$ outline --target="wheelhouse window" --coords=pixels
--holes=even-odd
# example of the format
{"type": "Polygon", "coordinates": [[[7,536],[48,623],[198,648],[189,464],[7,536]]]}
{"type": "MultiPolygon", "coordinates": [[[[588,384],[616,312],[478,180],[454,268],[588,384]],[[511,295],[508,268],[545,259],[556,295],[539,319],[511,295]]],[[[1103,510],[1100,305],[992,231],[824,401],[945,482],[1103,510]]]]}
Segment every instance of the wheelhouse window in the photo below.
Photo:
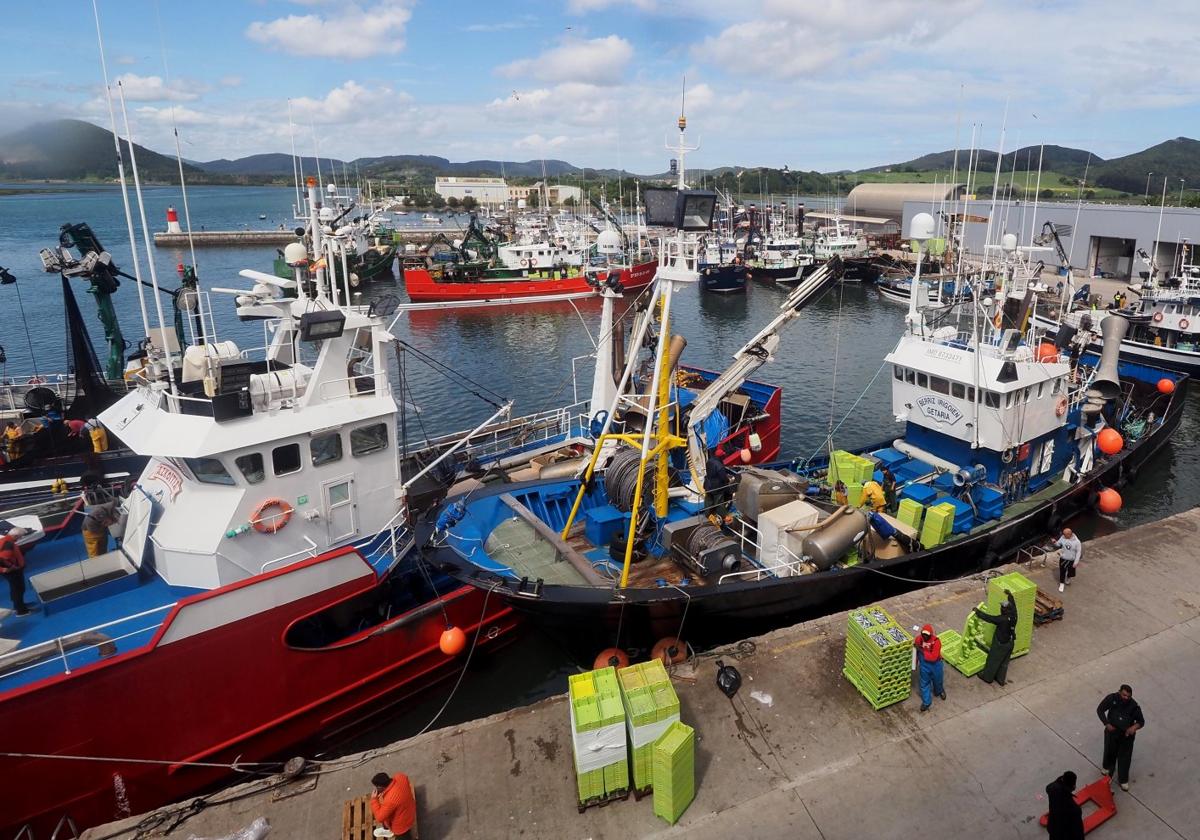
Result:
{"type": "Polygon", "coordinates": [[[294,443],[278,447],[272,450],[273,473],[277,476],[298,472],[302,466],[299,444],[294,443]]]}
{"type": "Polygon", "coordinates": [[[235,459],[235,464],[248,484],[254,485],[262,482],[265,477],[264,459],[261,453],[254,452],[241,455],[235,459]]]}
{"type": "Polygon", "coordinates": [[[313,437],[310,442],[310,454],[313,466],[319,466],[340,461],[343,456],[342,440],[339,433],[333,432],[313,437]]]}
{"type": "Polygon", "coordinates": [[[221,485],[234,486],[235,482],[218,458],[185,458],[183,460],[197,481],[201,483],[221,485]]]}
{"type": "Polygon", "coordinates": [[[928,379],[926,374],[918,372],[917,377],[917,383],[918,387],[924,388],[928,388],[928,379]]]}
{"type": "Polygon", "coordinates": [[[356,457],[360,457],[387,449],[388,443],[387,425],[383,423],[378,423],[372,425],[361,427],[351,430],[350,435],[351,453],[356,457]]]}
{"type": "Polygon", "coordinates": [[[1040,399],[1044,396],[1045,388],[1045,382],[1040,382],[1037,387],[1036,398],[1040,399]]]}
{"type": "Polygon", "coordinates": [[[894,366],[894,378],[899,381],[903,381],[904,375],[903,369],[898,366],[894,366]]]}
{"type": "Polygon", "coordinates": [[[1000,409],[1000,397],[999,393],[990,391],[985,391],[984,394],[986,407],[996,409],[1000,409]]]}
{"type": "Polygon", "coordinates": [[[907,384],[915,384],[915,372],[911,369],[905,369],[905,380],[907,384]]]}
{"type": "Polygon", "coordinates": [[[962,399],[965,398],[965,386],[960,383],[955,382],[951,384],[951,395],[956,398],[962,399]]]}
{"type": "Polygon", "coordinates": [[[1004,402],[1005,408],[1010,408],[1013,404],[1014,396],[1014,392],[1009,392],[1005,394],[1005,400],[1004,402]]]}
{"type": "Polygon", "coordinates": [[[950,385],[949,381],[941,377],[931,376],[929,381],[931,390],[937,393],[946,394],[950,394],[950,385]]]}

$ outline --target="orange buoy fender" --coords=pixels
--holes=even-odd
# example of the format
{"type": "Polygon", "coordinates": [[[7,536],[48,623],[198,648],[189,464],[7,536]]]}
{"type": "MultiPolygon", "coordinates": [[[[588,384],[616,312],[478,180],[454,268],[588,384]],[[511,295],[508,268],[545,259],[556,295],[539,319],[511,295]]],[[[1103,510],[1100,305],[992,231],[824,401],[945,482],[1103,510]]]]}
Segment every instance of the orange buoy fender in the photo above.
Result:
{"type": "Polygon", "coordinates": [[[1113,515],[1119,512],[1123,505],[1123,500],[1120,494],[1117,490],[1110,488],[1106,488],[1100,491],[1098,498],[1098,506],[1101,512],[1109,515],[1113,515]]]}
{"type": "Polygon", "coordinates": [[[686,660],[686,644],[677,637],[665,637],[657,642],[652,648],[651,659],[659,659],[666,665],[677,664],[686,660]]]}
{"type": "Polygon", "coordinates": [[[630,664],[628,655],[621,649],[615,647],[611,647],[601,651],[597,656],[593,664],[593,669],[600,669],[608,667],[622,668],[626,667],[630,664]]]}
{"type": "Polygon", "coordinates": [[[1106,427],[1097,435],[1097,444],[1100,450],[1105,454],[1110,455],[1114,455],[1118,453],[1123,449],[1124,443],[1123,438],[1119,432],[1110,427],[1106,427]]]}
{"type": "Polygon", "coordinates": [[[287,525],[294,511],[293,507],[283,499],[277,498],[269,498],[261,503],[254,511],[251,516],[252,525],[258,532],[266,534],[274,534],[287,525]],[[274,508],[278,508],[278,512],[269,512],[274,508]]]}
{"type": "Polygon", "coordinates": [[[446,656],[455,656],[462,652],[466,646],[466,634],[462,629],[455,626],[448,626],[442,633],[439,640],[439,648],[446,656]]]}

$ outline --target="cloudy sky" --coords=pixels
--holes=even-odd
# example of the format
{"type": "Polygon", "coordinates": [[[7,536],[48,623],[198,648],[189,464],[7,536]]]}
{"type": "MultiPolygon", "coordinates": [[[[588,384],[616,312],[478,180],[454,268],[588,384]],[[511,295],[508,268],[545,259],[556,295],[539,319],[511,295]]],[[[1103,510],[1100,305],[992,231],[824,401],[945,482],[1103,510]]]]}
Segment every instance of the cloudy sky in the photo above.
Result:
{"type": "MultiPolygon", "coordinates": [[[[172,119],[178,124],[186,158],[202,160],[289,149],[288,99],[300,149],[311,154],[315,133],[322,154],[343,157],[406,153],[436,154],[453,159],[558,157],[582,165],[662,172],[685,77],[689,122],[702,148],[688,160],[689,167],[760,164],[827,171],[900,161],[968,142],[975,125],[989,148],[996,148],[1007,106],[1007,148],[1044,142],[1089,149],[1104,157],[1123,155],[1176,136],[1199,136],[1200,63],[1194,59],[1200,24],[1177,0],[588,0],[218,0],[184,3],[165,0],[99,0],[110,78],[122,80],[139,143],[170,152],[172,119]]],[[[0,131],[50,117],[77,117],[108,125],[90,0],[7,3],[0,35],[0,131]]]]}

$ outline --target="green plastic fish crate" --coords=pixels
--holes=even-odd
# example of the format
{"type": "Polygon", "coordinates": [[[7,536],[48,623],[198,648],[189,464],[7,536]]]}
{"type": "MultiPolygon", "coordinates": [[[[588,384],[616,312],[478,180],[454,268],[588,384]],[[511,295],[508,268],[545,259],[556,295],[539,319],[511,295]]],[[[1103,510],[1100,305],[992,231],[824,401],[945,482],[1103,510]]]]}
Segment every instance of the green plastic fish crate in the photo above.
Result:
{"type": "Polygon", "coordinates": [[[911,527],[919,532],[921,527],[925,509],[924,505],[912,499],[906,498],[900,500],[897,513],[897,518],[903,523],[911,527]]]}
{"type": "Polygon", "coordinates": [[[678,720],[680,711],[678,696],[661,661],[655,660],[621,669],[617,674],[626,715],[626,731],[634,786],[641,791],[652,785],[652,752],[654,735],[665,723],[678,720]],[[644,741],[641,746],[634,746],[639,741],[644,741]]]}
{"type": "Polygon", "coordinates": [[[956,510],[952,504],[942,503],[928,507],[926,511],[922,528],[920,534],[920,542],[926,548],[931,548],[941,544],[947,540],[952,533],[954,517],[956,510]]]}
{"type": "MultiPolygon", "coordinates": [[[[1032,640],[1036,603],[1037,585],[1017,571],[991,579],[988,584],[987,612],[997,614],[1001,604],[1007,601],[1005,589],[1011,591],[1017,606],[1018,619],[1015,634],[1013,658],[1029,652],[1032,640]]],[[[994,626],[985,624],[984,639],[989,645],[994,632],[994,626]]]]}
{"type": "Polygon", "coordinates": [[[653,801],[655,814],[674,826],[695,797],[695,737],[693,728],[676,721],[653,744],[652,759],[653,801]]]}

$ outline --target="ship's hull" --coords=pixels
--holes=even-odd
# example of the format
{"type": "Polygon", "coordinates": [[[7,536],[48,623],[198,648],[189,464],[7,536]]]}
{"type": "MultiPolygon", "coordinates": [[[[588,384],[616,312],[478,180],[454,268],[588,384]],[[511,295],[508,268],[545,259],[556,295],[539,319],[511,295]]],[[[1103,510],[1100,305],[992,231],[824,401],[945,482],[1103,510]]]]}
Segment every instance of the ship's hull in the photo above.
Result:
{"type": "Polygon", "coordinates": [[[467,583],[483,587],[499,586],[514,608],[561,637],[574,640],[581,654],[612,645],[641,647],[667,636],[680,636],[701,647],[722,644],[837,610],[865,604],[880,597],[977,572],[1014,560],[1019,550],[1047,539],[1071,517],[1094,512],[1100,488],[1119,487],[1136,478],[1138,468],[1167,443],[1181,420],[1188,379],[1180,380],[1163,422],[1097,472],[986,529],[935,548],[912,552],[901,557],[817,574],[703,586],[625,589],[617,600],[611,588],[547,585],[534,590],[501,578],[440,551],[438,557],[444,568],[467,583]]]}
{"type": "MultiPolygon", "coordinates": [[[[1121,341],[1120,356],[1123,360],[1135,361],[1172,371],[1187,373],[1192,376],[1200,375],[1200,351],[1191,351],[1153,345],[1149,343],[1127,340],[1121,341]]],[[[1037,326],[1043,329],[1048,339],[1052,341],[1057,334],[1058,322],[1040,315],[1035,315],[1034,320],[1037,326]]],[[[1088,352],[1099,353],[1103,342],[1098,340],[1089,345],[1088,352]]]]}
{"type": "Polygon", "coordinates": [[[751,267],[749,271],[749,278],[757,280],[782,284],[791,284],[798,283],[806,276],[816,270],[812,263],[789,266],[773,266],[751,267]]]}
{"type": "Polygon", "coordinates": [[[466,654],[449,658],[438,649],[447,620],[465,631],[469,646],[479,628],[477,655],[508,640],[516,618],[501,598],[442,579],[443,600],[413,600],[413,607],[326,645],[312,646],[292,625],[332,606],[365,603],[387,591],[388,603],[402,603],[393,587],[417,587],[425,577],[414,570],[392,582],[381,582],[359,555],[340,551],[180,601],[149,645],[124,652],[118,638],[114,655],[91,665],[0,694],[0,718],[7,722],[0,740],[0,752],[116,759],[103,761],[0,756],[0,774],[5,780],[4,837],[30,824],[37,837],[48,836],[62,815],[69,815],[80,828],[151,809],[237,777],[227,765],[235,761],[250,763],[312,754],[370,723],[372,718],[441,680],[458,674],[466,654]],[[316,594],[299,595],[315,576],[340,582],[316,594]],[[135,763],[119,759],[143,759],[165,763],[135,763]]]}
{"type": "Polygon", "coordinates": [[[712,265],[702,268],[699,273],[700,277],[699,281],[702,291],[721,294],[742,293],[746,292],[746,282],[748,275],[748,270],[745,266],[730,264],[726,265],[712,265]]]}
{"type": "MultiPolygon", "coordinates": [[[[405,268],[403,274],[407,294],[414,303],[452,301],[485,301],[505,299],[515,299],[561,295],[565,297],[591,293],[595,290],[585,275],[579,274],[563,278],[506,277],[489,280],[440,282],[432,273],[425,269],[405,268]]],[[[653,281],[657,267],[657,261],[650,261],[619,270],[620,283],[626,291],[636,291],[646,287],[653,281]]]]}

